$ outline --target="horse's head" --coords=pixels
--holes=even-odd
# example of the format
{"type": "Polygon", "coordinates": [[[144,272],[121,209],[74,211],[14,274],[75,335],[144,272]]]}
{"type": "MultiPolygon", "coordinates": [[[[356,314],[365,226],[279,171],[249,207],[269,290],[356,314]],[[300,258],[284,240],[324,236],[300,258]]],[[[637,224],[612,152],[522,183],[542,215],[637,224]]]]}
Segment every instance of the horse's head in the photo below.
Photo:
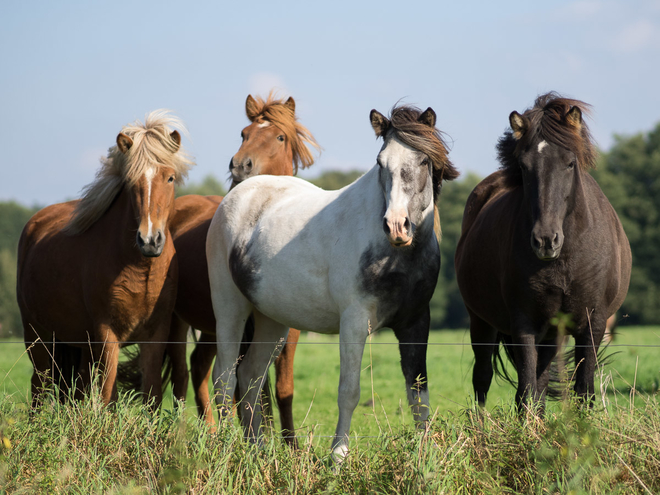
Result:
{"type": "Polygon", "coordinates": [[[442,180],[451,180],[457,177],[458,173],[449,160],[445,144],[435,126],[436,120],[436,113],[430,108],[423,112],[416,108],[407,106],[393,108],[390,120],[374,109],[370,115],[372,126],[377,136],[384,138],[384,143],[378,156],[377,161],[379,168],[379,181],[385,200],[385,214],[383,220],[383,229],[391,245],[395,247],[403,247],[412,245],[417,228],[429,217],[433,223],[433,212],[436,200],[440,190],[442,180]]]}
{"type": "Polygon", "coordinates": [[[580,179],[580,170],[593,166],[595,153],[587,127],[582,118],[582,109],[588,109],[587,105],[580,101],[561,98],[552,93],[538,97],[534,107],[523,114],[513,111],[509,117],[512,133],[506,133],[498,145],[498,151],[504,167],[518,167],[514,174],[521,179],[532,227],[530,235],[531,248],[540,260],[550,261],[559,258],[564,242],[564,220],[573,209],[576,196],[575,192],[580,179]]]}
{"type": "MultiPolygon", "coordinates": [[[[174,167],[166,165],[172,161],[165,159],[165,163],[153,162],[146,164],[143,171],[130,187],[130,197],[138,224],[136,239],[137,246],[145,257],[157,257],[162,253],[168,231],[169,219],[173,209],[175,192],[174,187],[177,175],[174,167]]],[[[121,133],[117,136],[117,149],[127,157],[127,161],[140,159],[136,156],[132,156],[131,152],[134,142],[129,136],[121,133]]],[[[178,151],[181,139],[179,133],[175,130],[169,134],[170,142],[164,148],[173,155],[178,151]]]]}
{"type": "Polygon", "coordinates": [[[294,175],[297,171],[299,163],[304,169],[313,163],[313,158],[305,142],[318,149],[319,147],[310,132],[296,121],[295,102],[291,96],[286,101],[274,99],[272,92],[266,101],[248,95],[246,102],[246,113],[251,123],[241,131],[242,145],[230,161],[229,168],[232,178],[232,187],[250,177],[263,174],[278,175],[294,175]]]}
{"type": "MultiPolygon", "coordinates": [[[[107,156],[101,159],[102,165],[94,181],[83,189],[83,195],[64,231],[72,236],[84,233],[112,206],[123,191],[128,194],[134,215],[137,220],[137,243],[143,255],[149,257],[159,256],[163,250],[168,232],[170,214],[173,210],[174,184],[181,184],[187,175],[189,169],[194,163],[180,144],[181,139],[178,131],[172,131],[171,127],[185,128],[180,120],[164,110],[157,110],[147,115],[144,123],[138,121],[124,126],[116,139],[117,146],[111,147],[107,156]]],[[[133,225],[126,227],[133,232],[133,225]]]]}

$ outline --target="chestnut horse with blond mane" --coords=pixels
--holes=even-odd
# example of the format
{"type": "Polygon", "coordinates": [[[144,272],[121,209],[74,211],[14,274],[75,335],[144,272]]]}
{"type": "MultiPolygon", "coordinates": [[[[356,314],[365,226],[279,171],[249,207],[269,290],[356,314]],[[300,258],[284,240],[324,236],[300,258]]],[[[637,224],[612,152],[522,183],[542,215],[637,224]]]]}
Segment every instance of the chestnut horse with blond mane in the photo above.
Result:
{"type": "MultiPolygon", "coordinates": [[[[191,372],[196,402],[200,416],[209,424],[214,424],[208,384],[216,351],[216,322],[212,307],[205,248],[208,228],[222,197],[190,195],[177,198],[175,202],[175,212],[171,225],[180,270],[177,300],[172,324],[173,332],[179,334],[189,326],[201,331],[201,338],[191,357],[191,372]]],[[[246,102],[246,113],[251,123],[241,131],[242,145],[230,161],[229,169],[232,177],[232,188],[249,177],[263,174],[293,176],[299,167],[306,168],[313,164],[313,157],[308,145],[317,150],[321,149],[311,133],[296,120],[294,99],[278,100],[271,93],[266,100],[248,95],[246,102]]],[[[300,332],[291,328],[285,346],[276,362],[276,398],[280,412],[282,434],[288,443],[295,445],[295,440],[292,410],[293,390],[293,359],[300,332]]]]}
{"type": "MultiPolygon", "coordinates": [[[[178,271],[169,223],[174,210],[174,186],[183,181],[193,163],[181,146],[179,133],[173,127],[184,128],[180,120],[163,110],[148,114],[144,124],[138,121],[123,127],[92,183],[85,187],[82,199],[49,206],[36,213],[25,226],[19,241],[17,295],[24,328],[24,340],[34,368],[31,384],[33,406],[39,405],[41,392],[50,385],[54,376],[61,385],[71,386],[74,376],[78,376],[76,396],[80,398],[84,386],[91,384],[91,363],[98,363],[104,375],[100,389],[105,405],[117,399],[116,376],[120,345],[130,341],[139,341],[141,350],[142,388],[146,400],[153,399],[152,406],[158,407],[162,399],[160,370],[176,296],[178,271]]],[[[177,351],[185,353],[185,344],[177,351]]]]}

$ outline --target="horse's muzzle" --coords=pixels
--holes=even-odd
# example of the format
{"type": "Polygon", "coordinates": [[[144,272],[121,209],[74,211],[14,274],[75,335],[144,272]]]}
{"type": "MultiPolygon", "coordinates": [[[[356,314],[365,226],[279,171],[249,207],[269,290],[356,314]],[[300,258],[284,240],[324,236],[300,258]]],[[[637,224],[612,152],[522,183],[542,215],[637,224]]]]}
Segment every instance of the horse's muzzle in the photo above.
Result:
{"type": "Polygon", "coordinates": [[[564,238],[563,234],[560,232],[555,232],[549,235],[538,235],[533,230],[531,237],[531,246],[536,256],[543,261],[551,261],[555,260],[560,256],[564,238]]]}
{"type": "Polygon", "coordinates": [[[157,230],[156,235],[149,236],[145,241],[139,231],[137,232],[136,240],[138,247],[143,256],[148,257],[157,257],[161,255],[165,244],[165,237],[161,230],[157,230]]]}

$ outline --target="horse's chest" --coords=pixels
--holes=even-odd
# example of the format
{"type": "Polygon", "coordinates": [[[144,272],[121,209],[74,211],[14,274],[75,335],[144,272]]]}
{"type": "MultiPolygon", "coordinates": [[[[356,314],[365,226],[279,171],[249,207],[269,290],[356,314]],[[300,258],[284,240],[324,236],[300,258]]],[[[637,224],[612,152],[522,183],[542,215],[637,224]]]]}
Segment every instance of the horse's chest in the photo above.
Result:
{"type": "Polygon", "coordinates": [[[439,250],[435,244],[436,250],[432,246],[422,249],[397,252],[387,248],[381,250],[371,245],[360,257],[359,286],[362,292],[376,300],[377,316],[381,326],[391,326],[402,320],[407,319],[408,313],[413,314],[418,312],[428,304],[436,285],[440,266],[440,259],[439,250]]]}
{"type": "Polygon", "coordinates": [[[116,281],[112,288],[108,304],[108,310],[114,331],[122,335],[132,333],[148,324],[156,317],[167,311],[167,307],[173,306],[175,295],[174,285],[167,274],[156,271],[143,272],[131,270],[126,270],[116,281]]]}

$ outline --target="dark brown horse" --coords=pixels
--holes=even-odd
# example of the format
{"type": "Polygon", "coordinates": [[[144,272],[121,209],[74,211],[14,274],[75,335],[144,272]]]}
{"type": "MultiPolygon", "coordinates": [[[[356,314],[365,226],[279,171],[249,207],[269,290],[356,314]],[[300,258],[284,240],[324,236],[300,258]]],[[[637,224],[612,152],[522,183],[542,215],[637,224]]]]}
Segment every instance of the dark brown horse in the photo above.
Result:
{"type": "Polygon", "coordinates": [[[457,281],[470,317],[470,331],[475,359],[473,383],[478,404],[484,405],[492,378],[494,353],[501,339],[513,345],[507,347],[518,373],[517,403],[521,408],[529,398],[543,405],[549,378],[548,368],[557,351],[557,327],[550,322],[559,312],[571,315],[573,327],[567,329],[575,340],[576,373],[575,393],[589,402],[594,396],[594,379],[597,351],[604,334],[607,320],[622,304],[628,289],[631,267],[631,254],[627,238],[614,210],[588,171],[595,166],[596,150],[582,116],[589,107],[584,103],[550,93],[537,98],[534,107],[521,114],[514,111],[509,117],[511,129],[504,134],[497,146],[501,169],[483,180],[468,197],[456,257],[457,281]]]}
{"type": "MultiPolygon", "coordinates": [[[[212,365],[216,354],[215,337],[216,322],[212,307],[205,248],[208,228],[222,197],[190,195],[176,199],[171,228],[179,265],[179,280],[178,295],[172,325],[174,329],[192,327],[201,331],[201,338],[191,357],[191,375],[199,414],[209,424],[214,424],[214,420],[208,385],[212,365]]],[[[299,166],[305,168],[313,164],[313,157],[306,144],[318,149],[318,145],[312,135],[296,120],[294,99],[278,100],[271,93],[266,101],[249,95],[246,102],[246,113],[251,123],[240,132],[244,142],[230,162],[229,168],[232,175],[232,187],[251,176],[263,174],[278,175],[295,175],[299,166]]],[[[293,391],[293,359],[300,332],[291,328],[286,344],[276,362],[276,397],[279,409],[283,434],[289,443],[295,443],[292,409],[293,391]]]]}
{"type": "Polygon", "coordinates": [[[34,367],[32,382],[33,405],[38,405],[40,392],[48,386],[52,375],[60,374],[65,384],[70,384],[74,373],[80,376],[78,394],[91,382],[90,365],[96,361],[104,373],[102,384],[102,398],[106,404],[117,399],[116,374],[120,344],[129,341],[141,341],[142,388],[146,399],[154,398],[153,405],[158,406],[162,398],[160,369],[176,295],[177,267],[169,223],[174,207],[174,185],[182,182],[192,163],[181,147],[179,133],[170,127],[182,127],[181,122],[164,111],[157,111],[148,115],[144,124],[138,122],[124,127],[103,163],[94,182],[87,186],[81,200],[48,206],[33,216],[24,229],[19,243],[17,296],[23,322],[25,342],[34,367]],[[67,362],[67,367],[54,370],[53,355],[78,354],[67,362]]]}

